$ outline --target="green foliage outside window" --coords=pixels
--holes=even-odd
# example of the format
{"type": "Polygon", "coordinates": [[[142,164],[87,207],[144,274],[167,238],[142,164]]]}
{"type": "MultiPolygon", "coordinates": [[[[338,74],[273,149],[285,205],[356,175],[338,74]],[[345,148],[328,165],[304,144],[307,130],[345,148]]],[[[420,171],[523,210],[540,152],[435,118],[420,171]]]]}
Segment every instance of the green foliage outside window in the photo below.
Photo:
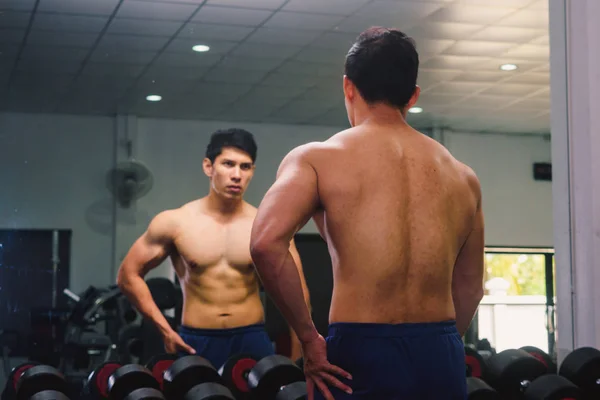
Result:
{"type": "Polygon", "coordinates": [[[510,284],[507,295],[545,295],[545,256],[538,254],[508,254],[488,253],[485,258],[486,260],[486,281],[493,278],[503,278],[510,284]]]}

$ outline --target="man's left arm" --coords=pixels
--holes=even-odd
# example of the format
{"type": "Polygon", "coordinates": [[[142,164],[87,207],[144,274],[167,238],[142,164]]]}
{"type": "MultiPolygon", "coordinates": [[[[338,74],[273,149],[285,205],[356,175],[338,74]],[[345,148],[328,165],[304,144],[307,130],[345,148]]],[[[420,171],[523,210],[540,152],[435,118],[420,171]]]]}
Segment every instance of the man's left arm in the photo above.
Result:
{"type": "Polygon", "coordinates": [[[310,145],[304,145],[293,150],[284,158],[278,171],[276,181],[266,194],[259,207],[252,229],[250,250],[258,274],[266,291],[296,334],[300,342],[307,342],[319,336],[312,320],[307,302],[304,278],[298,256],[296,261],[291,249],[291,243],[295,233],[306,224],[320,204],[317,186],[317,173],[307,159],[307,152],[310,145]]]}
{"type": "MultiPolygon", "coordinates": [[[[312,307],[310,301],[310,295],[303,270],[302,262],[294,240],[292,240],[290,244],[290,252],[293,258],[298,270],[300,277],[302,285],[303,293],[305,301],[310,313],[312,314],[312,307]]],[[[296,334],[291,326],[289,326],[291,343],[290,348],[290,357],[292,360],[296,360],[302,356],[302,347],[300,342],[296,334]]]]}

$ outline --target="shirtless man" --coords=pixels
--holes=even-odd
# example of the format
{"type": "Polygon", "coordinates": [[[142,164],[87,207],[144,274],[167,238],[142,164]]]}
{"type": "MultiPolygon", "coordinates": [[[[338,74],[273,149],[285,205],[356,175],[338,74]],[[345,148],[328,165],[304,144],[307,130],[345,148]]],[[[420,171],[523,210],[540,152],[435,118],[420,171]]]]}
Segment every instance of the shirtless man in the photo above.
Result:
{"type": "Polygon", "coordinates": [[[414,42],[399,30],[371,28],[361,34],[347,55],[343,83],[345,103],[351,127],[320,143],[310,143],[292,150],[281,163],[276,181],[261,203],[251,236],[251,253],[264,287],[302,342],[305,370],[310,397],[332,399],[368,399],[439,400],[466,399],[464,349],[462,340],[483,295],[484,225],[479,181],[473,171],[459,162],[440,144],[410,127],[405,120],[407,110],[417,102],[420,91],[417,85],[418,57],[414,42]],[[318,333],[303,300],[301,280],[286,242],[312,217],[327,243],[332,260],[334,281],[327,341],[318,333]]]}
{"type": "MultiPolygon", "coordinates": [[[[218,369],[229,356],[241,353],[250,353],[260,358],[273,354],[273,347],[264,327],[264,312],[259,293],[259,284],[249,251],[251,226],[258,210],[243,200],[243,195],[254,174],[257,149],[253,136],[249,132],[239,129],[216,131],[212,136],[203,161],[203,169],[210,182],[209,195],[188,203],[179,208],[163,211],[154,217],[146,231],[133,245],[123,261],[118,273],[117,283],[123,292],[143,316],[155,324],[162,336],[167,353],[197,354],[207,359],[218,369]],[[182,321],[178,333],[172,328],[154,302],[143,276],[163,262],[168,256],[171,260],[182,287],[183,297],[182,321]]],[[[302,290],[308,302],[308,296],[299,256],[293,241],[289,241],[288,246],[302,279],[302,290]]],[[[300,345],[296,337],[297,349],[290,355],[294,359],[300,356],[300,345]]]]}

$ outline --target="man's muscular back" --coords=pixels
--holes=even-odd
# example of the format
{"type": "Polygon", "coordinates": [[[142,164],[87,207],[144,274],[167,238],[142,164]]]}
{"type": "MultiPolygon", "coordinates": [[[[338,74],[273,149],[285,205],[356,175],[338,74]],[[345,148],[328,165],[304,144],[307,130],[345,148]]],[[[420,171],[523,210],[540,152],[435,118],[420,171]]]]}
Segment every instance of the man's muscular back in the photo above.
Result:
{"type": "Polygon", "coordinates": [[[431,322],[455,319],[452,293],[453,271],[462,247],[473,228],[480,195],[477,179],[470,169],[455,160],[443,146],[407,126],[397,127],[381,127],[363,125],[340,133],[323,144],[311,145],[310,161],[317,173],[319,194],[323,211],[315,216],[315,220],[328,244],[333,263],[334,287],[329,321],[394,323],[411,322],[431,322]]]}

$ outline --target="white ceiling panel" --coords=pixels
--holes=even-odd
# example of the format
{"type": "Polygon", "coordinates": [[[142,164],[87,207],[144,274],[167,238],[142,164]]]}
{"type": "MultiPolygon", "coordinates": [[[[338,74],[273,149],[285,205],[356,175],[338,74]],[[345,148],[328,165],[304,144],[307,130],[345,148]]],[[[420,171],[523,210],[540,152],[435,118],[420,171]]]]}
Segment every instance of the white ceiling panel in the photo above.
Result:
{"type": "Polygon", "coordinates": [[[368,3],[371,1],[369,0],[329,0],[325,1],[321,0],[290,0],[281,10],[288,11],[329,14],[349,16],[359,10],[368,3]]]}
{"type": "Polygon", "coordinates": [[[472,35],[470,40],[487,41],[509,42],[518,43],[525,43],[542,36],[547,35],[547,31],[542,29],[513,27],[505,26],[489,26],[472,35]]]}
{"type": "Polygon", "coordinates": [[[208,82],[242,83],[243,84],[255,84],[261,81],[265,74],[263,71],[252,71],[239,69],[227,68],[222,67],[214,69],[204,75],[203,79],[208,82]]]}
{"type": "Polygon", "coordinates": [[[535,84],[539,84],[549,88],[549,76],[547,73],[537,72],[530,72],[528,73],[516,74],[513,76],[508,78],[506,81],[512,83],[535,84]]]}
{"type": "Polygon", "coordinates": [[[279,58],[268,58],[231,56],[227,56],[220,64],[220,66],[231,68],[235,68],[244,70],[257,71],[267,72],[282,64],[282,60],[279,58]]]}
{"type": "Polygon", "coordinates": [[[129,50],[125,51],[121,50],[117,51],[111,51],[101,48],[97,48],[92,54],[90,60],[97,63],[120,63],[143,64],[147,64],[157,55],[157,51],[145,51],[129,50]]]}
{"type": "Polygon", "coordinates": [[[289,79],[294,79],[294,75],[309,75],[319,77],[331,77],[339,80],[340,84],[342,83],[343,69],[337,68],[332,68],[331,65],[319,63],[303,62],[296,60],[289,60],[282,64],[277,71],[285,75],[292,75],[289,79]]]}
{"type": "Polygon", "coordinates": [[[311,123],[318,125],[332,126],[336,127],[340,127],[340,130],[349,126],[348,118],[345,109],[336,108],[329,110],[311,120],[311,123]]]}
{"type": "Polygon", "coordinates": [[[41,72],[39,71],[55,73],[75,74],[81,69],[81,61],[76,59],[64,59],[60,60],[55,58],[42,59],[33,57],[28,59],[20,58],[16,66],[16,71],[27,72],[41,72]]]}
{"type": "Polygon", "coordinates": [[[64,47],[52,46],[52,47],[29,44],[24,47],[20,57],[25,60],[30,60],[34,62],[40,62],[70,60],[81,62],[86,56],[88,52],[87,49],[76,48],[72,47],[64,47]]]}
{"type": "Polygon", "coordinates": [[[29,11],[33,10],[36,0],[0,0],[0,10],[12,10],[25,11],[29,11]]]}
{"type": "Polygon", "coordinates": [[[549,46],[549,35],[545,34],[547,35],[542,36],[530,41],[530,44],[539,45],[549,46]]]}
{"type": "Polygon", "coordinates": [[[514,48],[516,44],[509,42],[499,42],[479,41],[463,40],[458,42],[442,51],[443,54],[463,56],[492,56],[505,53],[510,49],[514,48]]]}
{"type": "Polygon", "coordinates": [[[532,0],[503,0],[499,2],[492,3],[488,0],[454,0],[458,3],[462,5],[477,5],[493,7],[507,7],[522,8],[528,6],[532,3],[532,0]]]}
{"type": "Polygon", "coordinates": [[[344,96],[342,87],[341,86],[336,89],[333,89],[329,87],[323,87],[319,86],[311,88],[298,97],[299,100],[312,102],[319,105],[320,107],[328,109],[335,106],[344,106],[344,96]]]}
{"type": "Polygon", "coordinates": [[[228,41],[240,41],[247,37],[254,29],[249,27],[235,26],[193,23],[187,23],[178,36],[179,38],[196,39],[203,41],[213,39],[228,41]]]}
{"type": "Polygon", "coordinates": [[[493,24],[505,17],[517,11],[517,8],[511,7],[476,6],[466,4],[459,3],[455,4],[450,4],[440,9],[429,17],[428,16],[427,21],[435,21],[440,22],[451,21],[460,23],[475,24],[493,24]]]}
{"type": "Polygon", "coordinates": [[[418,24],[405,30],[407,34],[417,39],[433,39],[456,40],[460,40],[469,38],[476,32],[484,29],[485,25],[479,24],[470,24],[447,22],[429,22],[426,24],[418,24]]]}
{"type": "Polygon", "coordinates": [[[500,66],[507,63],[512,63],[517,65],[518,69],[515,71],[502,71],[508,76],[506,77],[515,75],[540,68],[543,66],[544,62],[540,60],[541,61],[530,60],[526,58],[517,59],[503,55],[502,56],[488,59],[488,60],[476,65],[478,71],[498,71],[500,66]]]}
{"type": "Polygon", "coordinates": [[[87,0],[83,1],[79,0],[40,0],[39,3],[38,10],[41,11],[65,13],[78,14],[101,15],[109,15],[113,13],[120,0],[87,0]]]}
{"type": "Polygon", "coordinates": [[[417,84],[423,89],[442,82],[446,82],[451,81],[462,73],[461,71],[457,70],[436,70],[420,69],[417,80],[417,84]]]}
{"type": "Polygon", "coordinates": [[[114,18],[112,21],[106,33],[115,34],[151,35],[158,36],[166,36],[168,37],[173,35],[181,28],[182,24],[181,22],[169,21],[152,21],[150,24],[148,21],[128,18],[114,18]]]}
{"type": "MultiPolygon", "coordinates": [[[[192,53],[192,47],[198,44],[198,40],[192,39],[182,39],[178,38],[171,41],[165,51],[172,52],[177,52],[194,54],[200,57],[207,54],[192,53]]],[[[208,40],[201,43],[210,46],[210,55],[223,55],[229,53],[240,42],[232,41],[226,41],[208,40]]]]}
{"type": "Polygon", "coordinates": [[[549,68],[547,0],[506,0],[495,2],[484,0],[156,0],[41,0],[33,16],[34,0],[0,0],[0,86],[14,88],[4,96],[0,95],[0,109],[27,110],[27,98],[31,99],[29,110],[104,115],[119,112],[155,117],[334,125],[336,129],[349,125],[343,104],[342,83],[344,58],[359,33],[370,26],[398,27],[415,39],[421,62],[418,83],[422,90],[418,105],[424,108],[424,113],[409,116],[409,123],[424,129],[434,124],[455,129],[500,130],[508,132],[547,132],[549,104],[549,68]],[[160,92],[164,101],[151,104],[144,99],[150,90],[160,92]],[[210,46],[210,52],[196,53],[191,50],[196,43],[210,46]],[[516,63],[518,70],[502,71],[498,68],[505,63],[516,63]],[[15,92],[14,87],[23,89],[23,93],[15,92]]]}
{"type": "Polygon", "coordinates": [[[548,13],[538,10],[520,10],[496,22],[498,26],[503,26],[522,27],[548,30],[548,13]]]}
{"type": "Polygon", "coordinates": [[[20,44],[10,43],[0,43],[0,62],[6,63],[7,60],[11,60],[16,59],[17,56],[19,52],[20,46],[20,44]]]}
{"type": "Polygon", "coordinates": [[[538,45],[524,44],[517,47],[511,49],[506,52],[501,54],[502,57],[505,57],[519,59],[525,59],[538,60],[543,62],[549,60],[549,48],[546,46],[538,45]]]}
{"type": "Polygon", "coordinates": [[[280,109],[274,112],[273,116],[278,119],[298,119],[298,122],[303,122],[308,119],[311,119],[323,114],[326,110],[319,104],[315,104],[315,102],[311,100],[302,100],[295,100],[285,105],[280,109]]]}
{"type": "Polygon", "coordinates": [[[548,11],[548,6],[549,0],[533,0],[535,1],[531,1],[529,5],[524,8],[534,10],[541,12],[548,11]]]}
{"type": "Polygon", "coordinates": [[[275,44],[265,45],[267,44],[244,42],[231,51],[231,55],[236,56],[261,57],[280,59],[286,59],[291,57],[300,51],[303,47],[299,46],[275,44]]]}
{"type": "Polygon", "coordinates": [[[431,15],[435,12],[442,9],[445,4],[441,2],[405,1],[383,0],[374,0],[367,6],[362,8],[356,12],[356,16],[371,19],[379,24],[379,21],[387,21],[381,25],[399,28],[398,24],[414,23],[415,20],[422,19],[431,15]]]}
{"type": "Polygon", "coordinates": [[[144,1],[130,0],[124,0],[119,9],[116,16],[120,18],[130,18],[154,20],[168,20],[183,21],[188,19],[198,8],[198,6],[190,4],[166,3],[157,3],[144,1]]]}
{"type": "Polygon", "coordinates": [[[453,82],[447,82],[438,84],[432,87],[427,93],[435,95],[436,94],[443,94],[454,93],[458,95],[468,95],[476,92],[480,92],[490,87],[489,83],[485,82],[467,82],[455,81],[453,82]]]}
{"type": "Polygon", "coordinates": [[[471,115],[476,115],[480,113],[482,109],[490,111],[496,110],[504,105],[508,104],[514,100],[514,96],[503,96],[481,95],[466,98],[453,103],[453,105],[459,106],[465,112],[469,112],[468,108],[477,109],[477,113],[471,115]]]}
{"type": "Polygon", "coordinates": [[[419,54],[419,58],[423,59],[428,56],[432,56],[441,53],[450,54],[454,54],[447,51],[455,46],[457,42],[453,40],[446,40],[440,39],[436,40],[428,39],[421,39],[417,44],[417,50],[419,54]]]}
{"type": "Polygon", "coordinates": [[[158,93],[165,97],[172,97],[180,93],[186,93],[191,91],[193,86],[193,81],[172,76],[164,79],[158,79],[142,78],[137,81],[133,90],[137,92],[149,94],[154,93],[158,93]]]}
{"type": "Polygon", "coordinates": [[[3,43],[20,43],[23,41],[26,31],[25,29],[19,29],[8,28],[4,29],[0,29],[0,51],[1,51],[3,43]]]}
{"type": "Polygon", "coordinates": [[[247,85],[223,83],[203,82],[193,87],[193,93],[201,97],[205,98],[207,102],[214,101],[231,102],[248,92],[252,87],[251,85],[247,85]]]}
{"type": "Polygon", "coordinates": [[[154,64],[144,72],[144,77],[152,79],[167,79],[172,76],[176,76],[181,79],[194,80],[198,80],[204,76],[212,67],[198,67],[200,66],[192,67],[168,66],[158,64],[154,64]]]}
{"type": "Polygon", "coordinates": [[[72,33],[52,31],[46,31],[32,30],[29,35],[27,43],[32,45],[49,46],[62,46],[73,47],[88,48],[92,47],[95,42],[98,38],[98,34],[94,33],[72,33]]]}
{"type": "Polygon", "coordinates": [[[9,11],[2,11],[0,14],[0,28],[26,28],[28,25],[31,18],[31,12],[9,11]]]}
{"type": "Polygon", "coordinates": [[[473,56],[440,55],[424,62],[421,66],[427,69],[444,69],[467,70],[476,70],[478,66],[483,64],[491,59],[491,57],[473,56]]]}
{"type": "Polygon", "coordinates": [[[517,99],[513,106],[523,107],[521,108],[529,109],[542,110],[541,112],[547,113],[550,109],[550,99],[546,98],[538,98],[532,97],[530,98],[517,99]]]}
{"type": "Polygon", "coordinates": [[[502,83],[491,87],[482,92],[482,94],[487,95],[500,95],[513,96],[516,100],[518,97],[530,94],[538,90],[543,89],[543,85],[522,84],[506,83],[502,83]]]}
{"type": "Polygon", "coordinates": [[[335,51],[314,46],[310,46],[305,48],[301,51],[294,57],[295,59],[303,62],[307,62],[324,63],[333,65],[340,69],[344,62],[344,58],[346,54],[346,51],[339,50],[335,51]]]}
{"type": "Polygon", "coordinates": [[[108,17],[96,16],[85,16],[73,15],[57,14],[37,13],[32,24],[32,30],[49,30],[65,32],[79,32],[100,33],[109,21],[108,17]]]}
{"type": "Polygon", "coordinates": [[[166,44],[169,39],[168,37],[152,36],[137,36],[129,35],[105,34],[97,45],[97,49],[109,52],[125,52],[132,50],[158,51],[166,44]]]}
{"type": "Polygon", "coordinates": [[[297,87],[307,89],[317,84],[319,80],[318,76],[304,75],[299,75],[291,77],[287,74],[279,72],[275,72],[270,74],[264,79],[262,83],[267,85],[274,86],[284,86],[297,87]]]}
{"type": "Polygon", "coordinates": [[[213,24],[235,25],[255,27],[259,25],[272,15],[273,12],[269,10],[249,9],[226,7],[220,7],[207,5],[202,7],[192,20],[193,22],[213,24]]]}
{"type": "Polygon", "coordinates": [[[137,64],[139,65],[131,64],[107,63],[99,63],[91,61],[85,64],[80,76],[90,76],[94,78],[87,81],[88,83],[98,79],[107,78],[107,80],[123,78],[136,78],[141,74],[144,68],[144,64],[137,64]]]}
{"type": "Polygon", "coordinates": [[[256,30],[245,41],[254,43],[277,44],[303,46],[307,45],[317,39],[321,34],[321,32],[315,31],[308,31],[292,29],[272,28],[267,28],[263,27],[256,30]]]}
{"type": "Polygon", "coordinates": [[[350,49],[357,37],[357,35],[352,33],[336,32],[327,32],[322,35],[316,40],[311,45],[315,47],[320,47],[330,49],[350,49]]]}
{"type": "Polygon", "coordinates": [[[242,98],[251,97],[265,103],[275,105],[281,104],[282,100],[290,100],[300,95],[306,91],[306,88],[299,85],[293,86],[286,85],[285,87],[278,85],[268,85],[263,82],[262,84],[254,87],[242,98]]]}
{"type": "Polygon", "coordinates": [[[217,54],[191,53],[183,53],[163,52],[154,62],[155,65],[163,67],[208,67],[213,66],[221,60],[222,55],[217,54]]]}
{"type": "Polygon", "coordinates": [[[237,7],[248,8],[265,9],[274,10],[280,8],[284,4],[286,0],[254,0],[250,1],[246,0],[208,0],[207,5],[215,5],[237,7]]]}
{"type": "Polygon", "coordinates": [[[265,27],[274,28],[282,28],[310,30],[326,30],[331,29],[337,25],[343,18],[342,16],[313,14],[279,11],[264,24],[265,27]]]}
{"type": "Polygon", "coordinates": [[[476,71],[465,73],[459,72],[455,77],[455,81],[470,82],[482,82],[486,83],[491,84],[495,83],[508,77],[505,72],[498,69],[498,70],[493,72],[489,71],[484,72],[480,71],[476,71]]]}

